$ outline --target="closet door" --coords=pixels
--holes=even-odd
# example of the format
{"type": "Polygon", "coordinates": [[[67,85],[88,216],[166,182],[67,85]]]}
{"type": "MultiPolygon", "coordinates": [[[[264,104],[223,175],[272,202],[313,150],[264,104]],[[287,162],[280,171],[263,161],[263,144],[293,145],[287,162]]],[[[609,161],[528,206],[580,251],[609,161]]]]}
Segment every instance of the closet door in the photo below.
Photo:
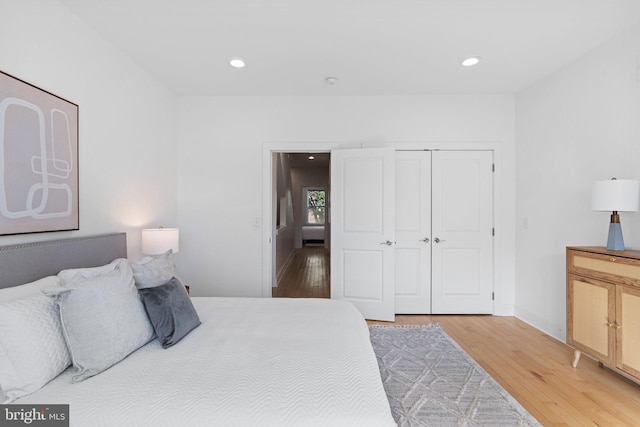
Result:
{"type": "Polygon", "coordinates": [[[432,156],[432,314],[491,314],[493,309],[493,153],[489,151],[433,151],[432,156]]]}
{"type": "Polygon", "coordinates": [[[395,313],[400,314],[430,314],[431,308],[431,151],[397,151],[396,155],[395,180],[396,195],[395,202],[395,235],[396,239],[395,252],[395,313]]]}

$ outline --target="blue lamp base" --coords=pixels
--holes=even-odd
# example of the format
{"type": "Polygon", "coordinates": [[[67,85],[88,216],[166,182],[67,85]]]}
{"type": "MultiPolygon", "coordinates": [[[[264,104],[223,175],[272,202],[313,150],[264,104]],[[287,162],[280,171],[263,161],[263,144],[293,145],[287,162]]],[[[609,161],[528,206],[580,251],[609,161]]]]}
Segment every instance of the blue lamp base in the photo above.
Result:
{"type": "Polygon", "coordinates": [[[607,246],[606,245],[607,250],[618,251],[624,251],[624,244],[621,226],[620,222],[611,222],[609,228],[607,246]]]}

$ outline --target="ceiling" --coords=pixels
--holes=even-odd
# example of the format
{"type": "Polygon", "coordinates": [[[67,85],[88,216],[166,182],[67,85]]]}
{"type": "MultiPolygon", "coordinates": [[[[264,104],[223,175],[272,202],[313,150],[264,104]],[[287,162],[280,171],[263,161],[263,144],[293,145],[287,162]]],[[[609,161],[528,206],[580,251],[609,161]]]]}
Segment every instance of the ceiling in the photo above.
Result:
{"type": "Polygon", "coordinates": [[[288,153],[289,159],[289,163],[290,167],[295,168],[295,167],[302,168],[318,167],[321,168],[328,168],[330,163],[330,153],[325,152],[323,153],[288,153]],[[313,156],[313,159],[309,159],[309,156],[313,156]]]}
{"type": "Polygon", "coordinates": [[[84,22],[179,95],[355,95],[475,94],[480,93],[508,94],[517,92],[640,21],[640,0],[149,0],[60,0],[84,22]],[[480,65],[466,69],[459,63],[467,56],[481,56],[480,65]],[[247,65],[242,70],[229,67],[229,60],[236,57],[244,59],[247,65]],[[327,85],[324,79],[330,76],[338,78],[337,84],[327,85]]]}

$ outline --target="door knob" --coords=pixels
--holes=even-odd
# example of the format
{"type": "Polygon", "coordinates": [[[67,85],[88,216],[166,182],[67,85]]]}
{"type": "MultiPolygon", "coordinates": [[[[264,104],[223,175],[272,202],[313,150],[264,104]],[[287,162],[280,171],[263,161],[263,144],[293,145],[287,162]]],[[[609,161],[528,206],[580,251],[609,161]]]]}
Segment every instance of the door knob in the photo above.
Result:
{"type": "Polygon", "coordinates": [[[425,243],[429,243],[430,239],[427,237],[423,238],[425,239],[418,240],[425,243]]]}
{"type": "Polygon", "coordinates": [[[379,243],[382,245],[386,245],[389,246],[394,245],[392,244],[394,243],[389,240],[388,240],[384,242],[379,243]]]}
{"type": "Polygon", "coordinates": [[[442,240],[437,237],[434,239],[435,244],[436,243],[445,242],[445,240],[442,240]]]}

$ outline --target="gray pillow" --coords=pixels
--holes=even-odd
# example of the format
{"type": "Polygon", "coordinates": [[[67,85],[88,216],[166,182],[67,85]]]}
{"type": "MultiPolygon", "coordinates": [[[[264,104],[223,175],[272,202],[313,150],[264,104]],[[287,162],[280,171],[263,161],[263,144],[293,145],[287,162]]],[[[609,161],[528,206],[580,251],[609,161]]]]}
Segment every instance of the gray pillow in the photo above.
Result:
{"type": "Polygon", "coordinates": [[[153,330],[134,284],[133,275],[127,259],[117,261],[113,271],[95,276],[86,278],[79,275],[65,287],[51,288],[42,291],[46,294],[55,297],[60,308],[60,316],[63,332],[76,372],[71,381],[78,382],[97,374],[105,370],[118,362],[153,338],[153,330]]]}
{"type": "Polygon", "coordinates": [[[171,249],[165,253],[156,257],[146,257],[139,262],[131,264],[136,286],[140,289],[162,285],[166,283],[172,278],[176,276],[176,270],[173,258],[173,253],[171,249]]]}
{"type": "Polygon", "coordinates": [[[201,323],[197,313],[182,283],[174,277],[166,284],[150,288],[138,289],[148,315],[160,342],[164,349],[172,346],[178,342],[201,323]]]}

